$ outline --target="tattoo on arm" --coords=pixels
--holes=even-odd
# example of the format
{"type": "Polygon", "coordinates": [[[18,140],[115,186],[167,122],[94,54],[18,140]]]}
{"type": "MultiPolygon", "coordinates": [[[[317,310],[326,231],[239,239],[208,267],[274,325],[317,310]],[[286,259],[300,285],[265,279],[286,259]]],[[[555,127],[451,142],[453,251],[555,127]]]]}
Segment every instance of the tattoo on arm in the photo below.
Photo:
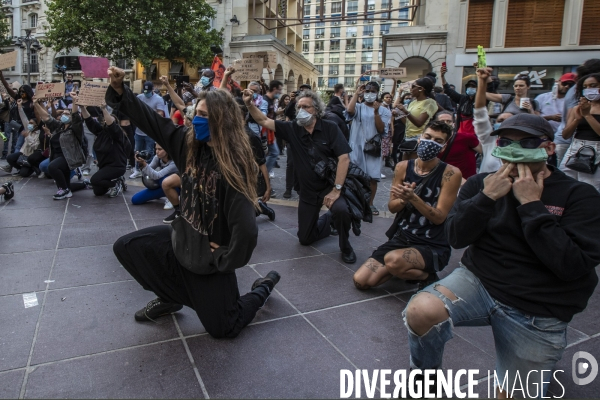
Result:
{"type": "Polygon", "coordinates": [[[450,171],[445,172],[443,176],[443,181],[445,182],[449,182],[451,178],[455,173],[453,170],[448,170],[450,171]]]}
{"type": "Polygon", "coordinates": [[[402,257],[405,260],[414,268],[422,269],[425,267],[421,261],[419,259],[419,253],[415,250],[410,248],[406,250],[405,250],[402,257]]]}

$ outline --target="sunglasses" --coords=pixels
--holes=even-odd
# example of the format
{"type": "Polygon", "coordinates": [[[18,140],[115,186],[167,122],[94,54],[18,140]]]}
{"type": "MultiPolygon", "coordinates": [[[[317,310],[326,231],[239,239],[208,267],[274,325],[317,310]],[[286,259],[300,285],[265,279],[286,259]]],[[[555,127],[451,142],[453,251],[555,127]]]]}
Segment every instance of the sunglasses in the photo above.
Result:
{"type": "Polygon", "coordinates": [[[539,147],[543,142],[549,141],[549,139],[534,137],[530,138],[526,138],[519,140],[514,141],[510,139],[506,138],[501,138],[497,139],[496,144],[499,147],[506,147],[514,143],[518,143],[522,148],[529,149],[535,149],[539,147]]]}
{"type": "Polygon", "coordinates": [[[423,88],[415,84],[412,84],[411,88],[412,86],[412,89],[418,88],[421,89],[423,88]]]}

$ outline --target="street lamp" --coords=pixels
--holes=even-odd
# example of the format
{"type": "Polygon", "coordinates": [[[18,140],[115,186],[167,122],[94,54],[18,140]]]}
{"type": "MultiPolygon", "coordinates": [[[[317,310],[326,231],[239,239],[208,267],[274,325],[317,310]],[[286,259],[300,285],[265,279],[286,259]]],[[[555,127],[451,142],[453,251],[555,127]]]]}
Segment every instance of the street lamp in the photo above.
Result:
{"type": "Polygon", "coordinates": [[[25,29],[26,36],[20,37],[14,39],[14,44],[19,46],[21,48],[27,48],[27,83],[31,86],[30,80],[31,70],[31,48],[37,51],[41,49],[42,47],[39,42],[36,38],[31,36],[31,29],[25,29]]]}

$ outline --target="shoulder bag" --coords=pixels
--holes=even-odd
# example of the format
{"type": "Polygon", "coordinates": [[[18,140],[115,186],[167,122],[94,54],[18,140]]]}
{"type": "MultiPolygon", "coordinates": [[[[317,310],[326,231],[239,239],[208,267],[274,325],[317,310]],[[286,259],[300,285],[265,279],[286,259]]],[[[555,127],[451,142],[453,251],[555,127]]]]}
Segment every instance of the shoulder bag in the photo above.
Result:
{"type": "Polygon", "coordinates": [[[569,157],[568,161],[566,162],[565,166],[575,171],[584,173],[593,174],[597,171],[598,165],[595,161],[596,159],[596,151],[593,147],[588,145],[584,145],[573,155],[569,157]],[[583,153],[584,150],[590,150],[591,154],[587,153],[583,153]]]}

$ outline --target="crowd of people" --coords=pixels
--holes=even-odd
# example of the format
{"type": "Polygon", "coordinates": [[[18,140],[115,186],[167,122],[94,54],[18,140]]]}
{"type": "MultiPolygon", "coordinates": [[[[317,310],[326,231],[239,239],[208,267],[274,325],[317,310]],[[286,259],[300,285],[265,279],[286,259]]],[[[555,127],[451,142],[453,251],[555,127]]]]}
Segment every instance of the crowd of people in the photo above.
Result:
{"type": "MultiPolygon", "coordinates": [[[[255,281],[249,292],[240,297],[235,271],[248,263],[259,238],[256,217],[262,214],[275,221],[275,210],[267,205],[275,193],[270,183],[281,153],[287,152],[285,199],[298,192],[298,242],[305,247],[332,235],[337,236],[343,263],[357,263],[349,234],[360,237],[362,222],[370,223],[379,212],[373,201],[386,167],[394,173],[387,208],[396,216],[386,234],[389,240],[373,251],[352,276],[356,290],[368,290],[394,278],[415,284],[418,290],[403,311],[410,344],[411,367],[424,371],[441,369],[444,344],[452,338],[453,326],[492,326],[497,351],[497,373],[513,379],[533,371],[552,370],[565,351],[567,327],[574,315],[584,310],[599,280],[594,269],[600,262],[600,218],[593,208],[600,203],[600,60],[592,59],[557,80],[554,91],[531,98],[529,76],[515,76],[512,94],[497,94],[499,81],[491,68],[477,68],[476,79],[468,80],[461,93],[446,81],[446,67],[441,67],[441,87],[434,72],[415,80],[406,93],[383,92],[377,80],[358,81],[350,96],[343,85],[336,85],[328,104],[306,84],[284,95],[282,81],[250,81],[244,90],[231,79],[236,69],[228,67],[217,89],[214,70],[203,70],[197,86],[186,83],[172,87],[167,77],[160,77],[167,95],[157,95],[153,82],[146,82],[138,95],[123,83],[124,72],[116,67],[109,68],[110,86],[101,107],[80,107],[77,91],[69,91],[64,99],[34,101],[30,86],[9,85],[4,79],[5,135],[12,145],[4,149],[8,166],[1,168],[12,175],[50,177],[56,182],[55,201],[70,197],[74,191],[91,188],[96,196],[116,197],[127,189],[126,170],[131,169],[130,179],[141,179],[146,188],[132,196],[134,206],[166,197],[165,208],[174,210],[163,225],[139,230],[116,240],[114,255],[141,286],[159,296],[134,314],[137,321],[152,321],[187,306],[194,309],[208,333],[215,337],[236,337],[266,302],[281,276],[275,271],[255,281]],[[437,274],[447,266],[453,249],[466,248],[458,268],[441,280],[437,274]],[[88,181],[90,160],[98,167],[88,181]]],[[[15,187],[9,182],[0,188],[5,201],[13,199],[15,187]]],[[[532,393],[539,382],[549,382],[542,376],[527,382],[532,393]]],[[[538,395],[544,395],[548,383],[543,384],[538,395]]]]}

